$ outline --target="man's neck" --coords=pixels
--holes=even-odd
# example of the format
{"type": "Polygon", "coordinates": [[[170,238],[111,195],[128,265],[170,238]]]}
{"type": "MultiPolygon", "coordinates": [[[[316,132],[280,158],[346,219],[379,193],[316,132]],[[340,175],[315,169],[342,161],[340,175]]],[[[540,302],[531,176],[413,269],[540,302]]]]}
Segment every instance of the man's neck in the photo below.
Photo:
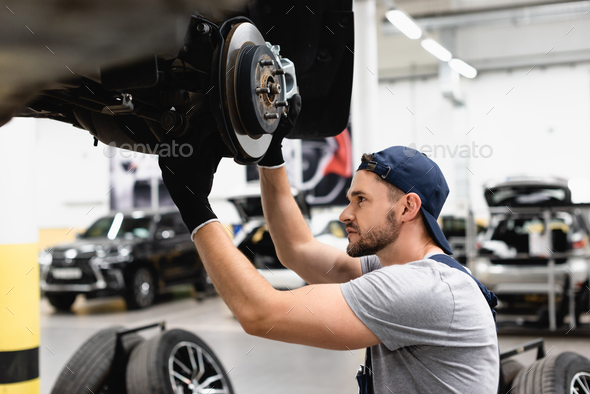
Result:
{"type": "Polygon", "coordinates": [[[380,251],[376,254],[379,259],[382,266],[397,265],[405,264],[413,261],[422,260],[427,255],[433,253],[444,253],[444,251],[428,237],[416,240],[406,239],[405,240],[401,233],[399,237],[396,241],[380,251]]]}

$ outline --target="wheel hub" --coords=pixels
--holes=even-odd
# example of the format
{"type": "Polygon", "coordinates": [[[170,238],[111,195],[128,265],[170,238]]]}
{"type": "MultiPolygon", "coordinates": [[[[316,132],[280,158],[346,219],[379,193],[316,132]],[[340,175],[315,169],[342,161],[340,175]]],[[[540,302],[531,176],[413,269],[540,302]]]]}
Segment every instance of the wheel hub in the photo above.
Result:
{"type": "Polygon", "coordinates": [[[295,79],[294,68],[288,59],[280,59],[279,48],[266,43],[262,35],[252,23],[242,22],[232,26],[224,42],[220,66],[222,100],[227,130],[221,130],[222,136],[233,144],[238,151],[237,161],[243,164],[256,163],[266,152],[272,139],[272,134],[277,128],[282,116],[286,116],[287,100],[296,92],[291,88],[287,90],[285,70],[289,72],[290,81],[295,79]]]}
{"type": "Polygon", "coordinates": [[[212,393],[229,394],[229,389],[225,381],[224,375],[207,351],[196,344],[188,341],[184,341],[177,344],[172,350],[168,360],[168,370],[172,387],[175,393],[190,393],[195,394],[212,393]]]}
{"type": "Polygon", "coordinates": [[[571,379],[570,390],[570,394],[579,394],[586,393],[590,391],[590,373],[586,372],[579,372],[571,379]]]}
{"type": "Polygon", "coordinates": [[[284,72],[277,63],[273,53],[266,45],[253,45],[245,44],[240,52],[237,63],[236,78],[236,99],[238,112],[243,127],[247,134],[254,138],[264,134],[271,134],[276,130],[287,103],[284,99],[284,84],[282,76],[284,72]]]}

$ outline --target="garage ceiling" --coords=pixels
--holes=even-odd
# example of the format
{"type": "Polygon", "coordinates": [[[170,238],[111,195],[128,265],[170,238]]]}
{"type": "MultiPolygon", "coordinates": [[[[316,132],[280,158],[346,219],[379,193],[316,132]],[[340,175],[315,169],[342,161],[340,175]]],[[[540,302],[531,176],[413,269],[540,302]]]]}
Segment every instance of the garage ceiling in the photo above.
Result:
{"type": "Polygon", "coordinates": [[[379,75],[381,80],[394,80],[407,78],[437,76],[440,62],[421,47],[420,40],[411,40],[399,32],[385,17],[385,12],[392,8],[399,8],[413,17],[427,35],[436,40],[452,52],[454,57],[458,57],[477,68],[479,72],[550,66],[556,64],[573,64],[590,61],[590,43],[587,39],[590,34],[590,1],[563,2],[518,0],[511,1],[501,0],[490,1],[486,0],[454,1],[450,0],[400,0],[395,2],[377,1],[377,22],[379,58],[379,75]]]}
{"type": "Polygon", "coordinates": [[[424,16],[431,16],[439,14],[447,14],[469,12],[498,8],[517,7],[557,3],[556,1],[546,0],[455,0],[399,0],[394,2],[397,6],[416,18],[424,16]]]}

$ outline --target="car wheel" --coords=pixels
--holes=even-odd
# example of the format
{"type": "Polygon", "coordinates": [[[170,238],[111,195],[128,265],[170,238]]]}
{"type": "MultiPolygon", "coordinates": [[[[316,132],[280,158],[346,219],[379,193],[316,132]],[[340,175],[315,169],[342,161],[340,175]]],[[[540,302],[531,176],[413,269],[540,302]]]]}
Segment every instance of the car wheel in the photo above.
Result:
{"type": "Polygon", "coordinates": [[[226,371],[219,360],[210,348],[197,336],[185,330],[175,329],[161,334],[144,342],[132,351],[126,370],[126,386],[128,394],[163,394],[186,393],[208,393],[233,394],[234,392],[226,371]]]}
{"type": "Polygon", "coordinates": [[[558,355],[546,357],[537,361],[529,368],[521,371],[516,377],[514,381],[514,394],[573,394],[586,393],[590,384],[590,360],[575,353],[571,352],[565,352],[558,355]]]}
{"type": "Polygon", "coordinates": [[[59,311],[70,311],[71,307],[76,300],[77,294],[45,294],[50,304],[59,311]]]}
{"type": "Polygon", "coordinates": [[[128,309],[139,309],[151,306],[154,303],[156,294],[156,281],[152,270],[146,267],[141,267],[132,272],[126,291],[125,298],[128,309]]]}
{"type": "MultiPolygon", "coordinates": [[[[58,377],[50,394],[93,392],[98,394],[103,388],[106,379],[111,369],[113,362],[116,344],[116,333],[124,328],[120,326],[114,326],[99,331],[88,339],[74,354],[69,360],[58,377]]],[[[142,337],[134,333],[123,335],[122,341],[126,354],[129,354],[133,348],[143,341],[142,337]]]]}

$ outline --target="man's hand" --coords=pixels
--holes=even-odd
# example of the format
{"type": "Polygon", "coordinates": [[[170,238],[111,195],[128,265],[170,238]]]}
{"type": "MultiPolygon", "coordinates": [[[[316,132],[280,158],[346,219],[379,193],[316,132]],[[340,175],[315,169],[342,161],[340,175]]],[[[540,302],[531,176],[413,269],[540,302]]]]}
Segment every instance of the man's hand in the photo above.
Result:
{"type": "Polygon", "coordinates": [[[269,168],[278,168],[284,166],[284,160],[282,154],[282,141],[290,132],[293,128],[301,110],[301,98],[299,94],[295,94],[288,102],[288,114],[286,118],[282,118],[277,129],[273,134],[273,138],[265,155],[258,164],[260,167],[269,168]]]}
{"type": "Polygon", "coordinates": [[[184,222],[192,235],[205,224],[218,220],[211,208],[208,199],[212,186],[214,174],[222,157],[226,155],[228,151],[214,125],[205,123],[204,127],[199,130],[191,130],[190,134],[175,140],[166,140],[159,150],[159,165],[162,171],[163,180],[174,202],[179,209],[184,222]],[[176,144],[176,149],[172,149],[173,143],[176,144]]]}

